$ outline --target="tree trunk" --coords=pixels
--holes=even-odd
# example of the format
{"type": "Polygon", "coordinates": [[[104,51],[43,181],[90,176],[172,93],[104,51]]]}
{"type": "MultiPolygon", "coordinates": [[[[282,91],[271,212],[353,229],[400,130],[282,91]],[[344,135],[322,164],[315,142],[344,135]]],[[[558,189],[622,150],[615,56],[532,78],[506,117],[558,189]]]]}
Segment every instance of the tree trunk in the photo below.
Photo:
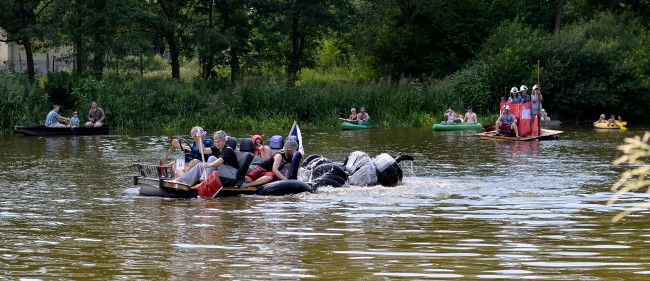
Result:
{"type": "Polygon", "coordinates": [[[180,71],[179,52],[176,40],[173,34],[166,34],[165,38],[168,44],[172,70],[172,77],[178,79],[180,79],[180,71]]]}
{"type": "Polygon", "coordinates": [[[402,13],[403,17],[403,22],[404,26],[409,26],[412,24],[415,17],[418,11],[417,7],[411,7],[409,0],[400,0],[398,4],[402,13]]]}
{"type": "Polygon", "coordinates": [[[557,7],[555,20],[554,27],[554,32],[557,33],[559,32],[560,28],[562,15],[563,13],[563,9],[565,4],[565,0],[558,0],[558,4],[557,7]]]}
{"type": "Polygon", "coordinates": [[[231,47],[230,51],[231,59],[230,65],[231,69],[231,82],[234,86],[235,85],[240,75],[240,69],[238,53],[238,49],[236,48],[231,47]]]}
{"type": "Polygon", "coordinates": [[[301,50],[300,49],[301,42],[300,37],[299,24],[299,20],[298,11],[294,15],[292,23],[292,29],[291,33],[292,47],[290,61],[290,65],[287,72],[287,84],[294,87],[297,76],[297,72],[299,68],[301,50]]]}
{"type": "Polygon", "coordinates": [[[29,80],[32,81],[35,79],[35,70],[33,58],[33,54],[31,41],[29,36],[25,34],[27,27],[28,18],[28,13],[32,14],[24,8],[24,4],[22,0],[17,0],[16,4],[18,7],[18,13],[20,24],[20,31],[22,34],[21,39],[25,49],[26,55],[27,65],[27,69],[29,80]]]}

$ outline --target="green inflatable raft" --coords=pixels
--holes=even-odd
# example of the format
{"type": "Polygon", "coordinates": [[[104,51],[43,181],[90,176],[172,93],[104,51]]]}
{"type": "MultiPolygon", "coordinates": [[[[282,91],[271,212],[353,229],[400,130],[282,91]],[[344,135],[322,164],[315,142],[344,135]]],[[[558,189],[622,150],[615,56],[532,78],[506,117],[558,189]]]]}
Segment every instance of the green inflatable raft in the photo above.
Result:
{"type": "Polygon", "coordinates": [[[365,121],[365,122],[358,123],[354,123],[346,121],[343,121],[341,125],[342,126],[342,130],[357,130],[370,129],[374,123],[375,122],[373,120],[365,121]]]}
{"type": "Polygon", "coordinates": [[[436,131],[478,131],[483,130],[483,126],[479,123],[463,123],[461,124],[434,124],[433,126],[433,130],[436,131]]]}

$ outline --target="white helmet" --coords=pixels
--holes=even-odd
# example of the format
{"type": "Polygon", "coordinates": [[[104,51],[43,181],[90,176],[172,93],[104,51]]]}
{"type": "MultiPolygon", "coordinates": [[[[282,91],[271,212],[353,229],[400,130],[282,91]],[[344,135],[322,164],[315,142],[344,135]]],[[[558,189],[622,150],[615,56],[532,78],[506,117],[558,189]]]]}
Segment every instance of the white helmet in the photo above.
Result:
{"type": "Polygon", "coordinates": [[[528,89],[526,85],[522,85],[521,84],[520,91],[528,90],[528,89]]]}
{"type": "Polygon", "coordinates": [[[503,109],[506,110],[510,110],[509,106],[507,104],[503,106],[503,109]]]}
{"type": "Polygon", "coordinates": [[[510,92],[513,93],[517,93],[518,91],[517,87],[512,87],[510,92]]]}
{"type": "Polygon", "coordinates": [[[538,85],[534,85],[532,89],[535,90],[539,88],[539,86],[538,85]]]}

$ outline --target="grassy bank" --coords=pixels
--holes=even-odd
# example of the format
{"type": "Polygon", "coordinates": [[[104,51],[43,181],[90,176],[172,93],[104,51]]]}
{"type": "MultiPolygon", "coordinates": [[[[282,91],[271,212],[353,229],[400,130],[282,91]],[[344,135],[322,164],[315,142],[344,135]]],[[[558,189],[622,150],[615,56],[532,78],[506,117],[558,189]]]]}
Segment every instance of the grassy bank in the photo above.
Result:
{"type": "MultiPolygon", "coordinates": [[[[18,73],[2,72],[0,76],[0,83],[4,85],[1,108],[10,114],[2,114],[2,129],[7,130],[16,125],[42,124],[53,103],[63,104],[62,115],[69,116],[74,109],[83,116],[88,109],[91,101],[95,99],[106,112],[109,125],[114,128],[130,130],[170,130],[185,129],[197,124],[211,128],[263,129],[288,128],[295,119],[305,128],[332,128],[341,126],[338,117],[347,117],[350,108],[365,106],[371,116],[381,127],[428,127],[442,120],[444,111],[449,107],[459,110],[471,105],[464,103],[451,81],[428,81],[416,83],[405,79],[400,81],[382,80],[365,83],[304,83],[294,88],[272,81],[247,80],[234,87],[225,87],[221,84],[195,80],[176,80],[159,76],[109,76],[100,81],[89,78],[82,78],[63,73],[41,78],[37,83],[31,84],[18,73]]],[[[478,112],[480,120],[486,120],[488,113],[478,112]]]]}

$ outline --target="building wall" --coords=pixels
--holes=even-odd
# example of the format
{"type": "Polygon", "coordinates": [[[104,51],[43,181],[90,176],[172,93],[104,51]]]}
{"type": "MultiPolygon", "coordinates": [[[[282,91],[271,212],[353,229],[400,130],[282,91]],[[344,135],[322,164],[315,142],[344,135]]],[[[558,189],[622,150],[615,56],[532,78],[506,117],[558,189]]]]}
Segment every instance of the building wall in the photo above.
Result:
{"type": "MultiPolygon", "coordinates": [[[[73,70],[74,66],[72,62],[64,62],[57,59],[72,53],[72,47],[63,47],[58,50],[49,50],[43,53],[34,53],[34,63],[36,74],[41,75],[45,74],[49,71],[73,70]]],[[[23,46],[12,42],[8,43],[0,42],[0,69],[4,69],[27,70],[26,54],[23,46]]]]}

